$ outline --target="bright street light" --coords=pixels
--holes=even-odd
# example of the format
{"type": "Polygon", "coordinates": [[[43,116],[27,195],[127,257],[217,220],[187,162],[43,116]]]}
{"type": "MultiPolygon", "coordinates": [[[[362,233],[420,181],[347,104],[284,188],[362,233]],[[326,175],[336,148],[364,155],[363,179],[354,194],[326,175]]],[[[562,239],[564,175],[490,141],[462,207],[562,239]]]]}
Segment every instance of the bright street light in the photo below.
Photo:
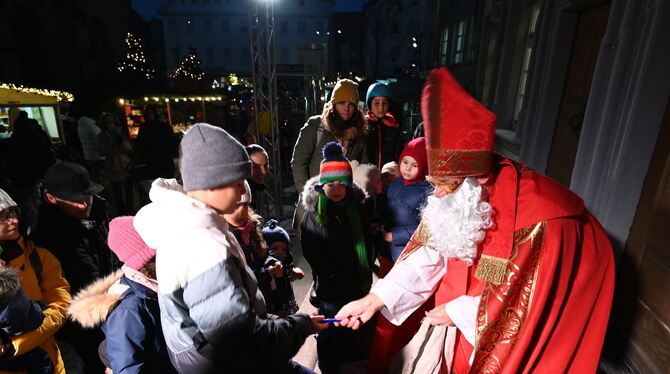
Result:
{"type": "Polygon", "coordinates": [[[337,30],[337,33],[340,34],[343,32],[341,30],[337,30]]]}
{"type": "Polygon", "coordinates": [[[320,31],[317,30],[316,33],[318,35],[320,35],[320,31]]]}
{"type": "Polygon", "coordinates": [[[415,42],[411,45],[415,48],[418,48],[418,44],[415,42]]]}

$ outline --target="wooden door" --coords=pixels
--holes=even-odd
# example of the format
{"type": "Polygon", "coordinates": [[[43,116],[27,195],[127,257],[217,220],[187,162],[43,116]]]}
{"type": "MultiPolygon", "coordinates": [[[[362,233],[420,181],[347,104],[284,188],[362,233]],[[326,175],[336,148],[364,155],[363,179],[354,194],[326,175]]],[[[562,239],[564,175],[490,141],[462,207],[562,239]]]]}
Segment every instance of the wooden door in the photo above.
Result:
{"type": "Polygon", "coordinates": [[[643,373],[667,373],[670,368],[670,99],[669,99],[660,133],[645,181],[635,217],[619,269],[614,313],[610,325],[611,329],[618,330],[618,339],[622,342],[627,342],[626,354],[643,373]]]}
{"type": "Polygon", "coordinates": [[[568,73],[562,98],[548,161],[547,174],[565,186],[569,187],[581,131],[581,127],[585,112],[590,88],[602,38],[605,31],[609,14],[610,3],[608,2],[585,10],[580,13],[570,59],[568,73]]]}

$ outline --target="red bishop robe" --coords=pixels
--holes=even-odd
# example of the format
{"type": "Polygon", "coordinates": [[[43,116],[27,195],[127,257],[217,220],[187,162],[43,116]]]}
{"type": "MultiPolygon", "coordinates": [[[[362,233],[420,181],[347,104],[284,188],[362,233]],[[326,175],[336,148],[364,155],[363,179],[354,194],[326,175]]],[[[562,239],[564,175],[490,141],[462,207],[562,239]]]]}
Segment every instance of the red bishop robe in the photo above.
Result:
{"type": "MultiPolygon", "coordinates": [[[[513,240],[511,251],[502,283],[495,284],[476,279],[477,262],[471,266],[457,259],[449,259],[446,273],[435,292],[435,305],[446,304],[462,295],[481,296],[477,316],[476,347],[472,347],[460,332],[456,342],[453,373],[594,373],[597,368],[609,316],[614,286],[614,261],[610,242],[603,228],[585,208],[580,198],[554,181],[510,160],[499,158],[497,162],[495,176],[517,174],[517,186],[503,185],[510,178],[496,178],[490,189],[490,202],[494,209],[494,220],[508,219],[496,207],[506,195],[500,191],[517,187],[513,240]],[[468,362],[474,349],[475,353],[472,365],[468,362]]],[[[420,226],[398,261],[402,261],[426,242],[428,232],[420,226]]],[[[493,229],[488,232],[482,248],[483,253],[487,253],[487,246],[498,233],[493,229]]]]}

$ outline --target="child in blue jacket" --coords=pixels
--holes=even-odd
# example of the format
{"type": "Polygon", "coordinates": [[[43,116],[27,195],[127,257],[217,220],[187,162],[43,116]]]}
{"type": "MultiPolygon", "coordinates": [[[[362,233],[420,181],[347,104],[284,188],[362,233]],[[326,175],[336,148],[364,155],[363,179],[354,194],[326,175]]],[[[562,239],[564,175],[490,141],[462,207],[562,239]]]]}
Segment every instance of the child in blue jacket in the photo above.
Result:
{"type": "Polygon", "coordinates": [[[103,361],[109,361],[113,374],[149,373],[176,373],[170,361],[161,327],[160,314],[157,296],[158,285],[155,279],[155,250],[147,246],[133,227],[133,216],[116,217],[110,224],[108,242],[110,248],[124,264],[119,271],[95,282],[76,295],[68,311],[76,321],[86,328],[101,325],[106,338],[106,352],[102,351],[103,361]]]}
{"type": "Polygon", "coordinates": [[[399,169],[401,177],[394,180],[389,187],[387,194],[389,222],[386,226],[385,240],[391,243],[391,259],[395,262],[416,229],[420,221],[419,210],[424,203],[432,187],[425,179],[428,169],[425,136],[411,140],[402,151],[399,162],[399,169]]]}

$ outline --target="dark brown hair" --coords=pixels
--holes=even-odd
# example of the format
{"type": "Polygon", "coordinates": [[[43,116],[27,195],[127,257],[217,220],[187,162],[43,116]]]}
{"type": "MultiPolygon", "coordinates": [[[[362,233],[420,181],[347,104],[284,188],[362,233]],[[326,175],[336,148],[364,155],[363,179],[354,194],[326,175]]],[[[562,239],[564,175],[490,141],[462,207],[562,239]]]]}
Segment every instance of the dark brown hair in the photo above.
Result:
{"type": "Polygon", "coordinates": [[[149,278],[154,279],[156,279],[156,258],[154,257],[146,263],[143,267],[139,269],[139,273],[140,272],[149,278]]]}
{"type": "Polygon", "coordinates": [[[268,247],[262,235],[263,220],[261,216],[254,211],[250,206],[248,212],[249,218],[254,226],[254,228],[251,233],[251,238],[256,254],[260,259],[266,256],[268,252],[268,247]]]}

